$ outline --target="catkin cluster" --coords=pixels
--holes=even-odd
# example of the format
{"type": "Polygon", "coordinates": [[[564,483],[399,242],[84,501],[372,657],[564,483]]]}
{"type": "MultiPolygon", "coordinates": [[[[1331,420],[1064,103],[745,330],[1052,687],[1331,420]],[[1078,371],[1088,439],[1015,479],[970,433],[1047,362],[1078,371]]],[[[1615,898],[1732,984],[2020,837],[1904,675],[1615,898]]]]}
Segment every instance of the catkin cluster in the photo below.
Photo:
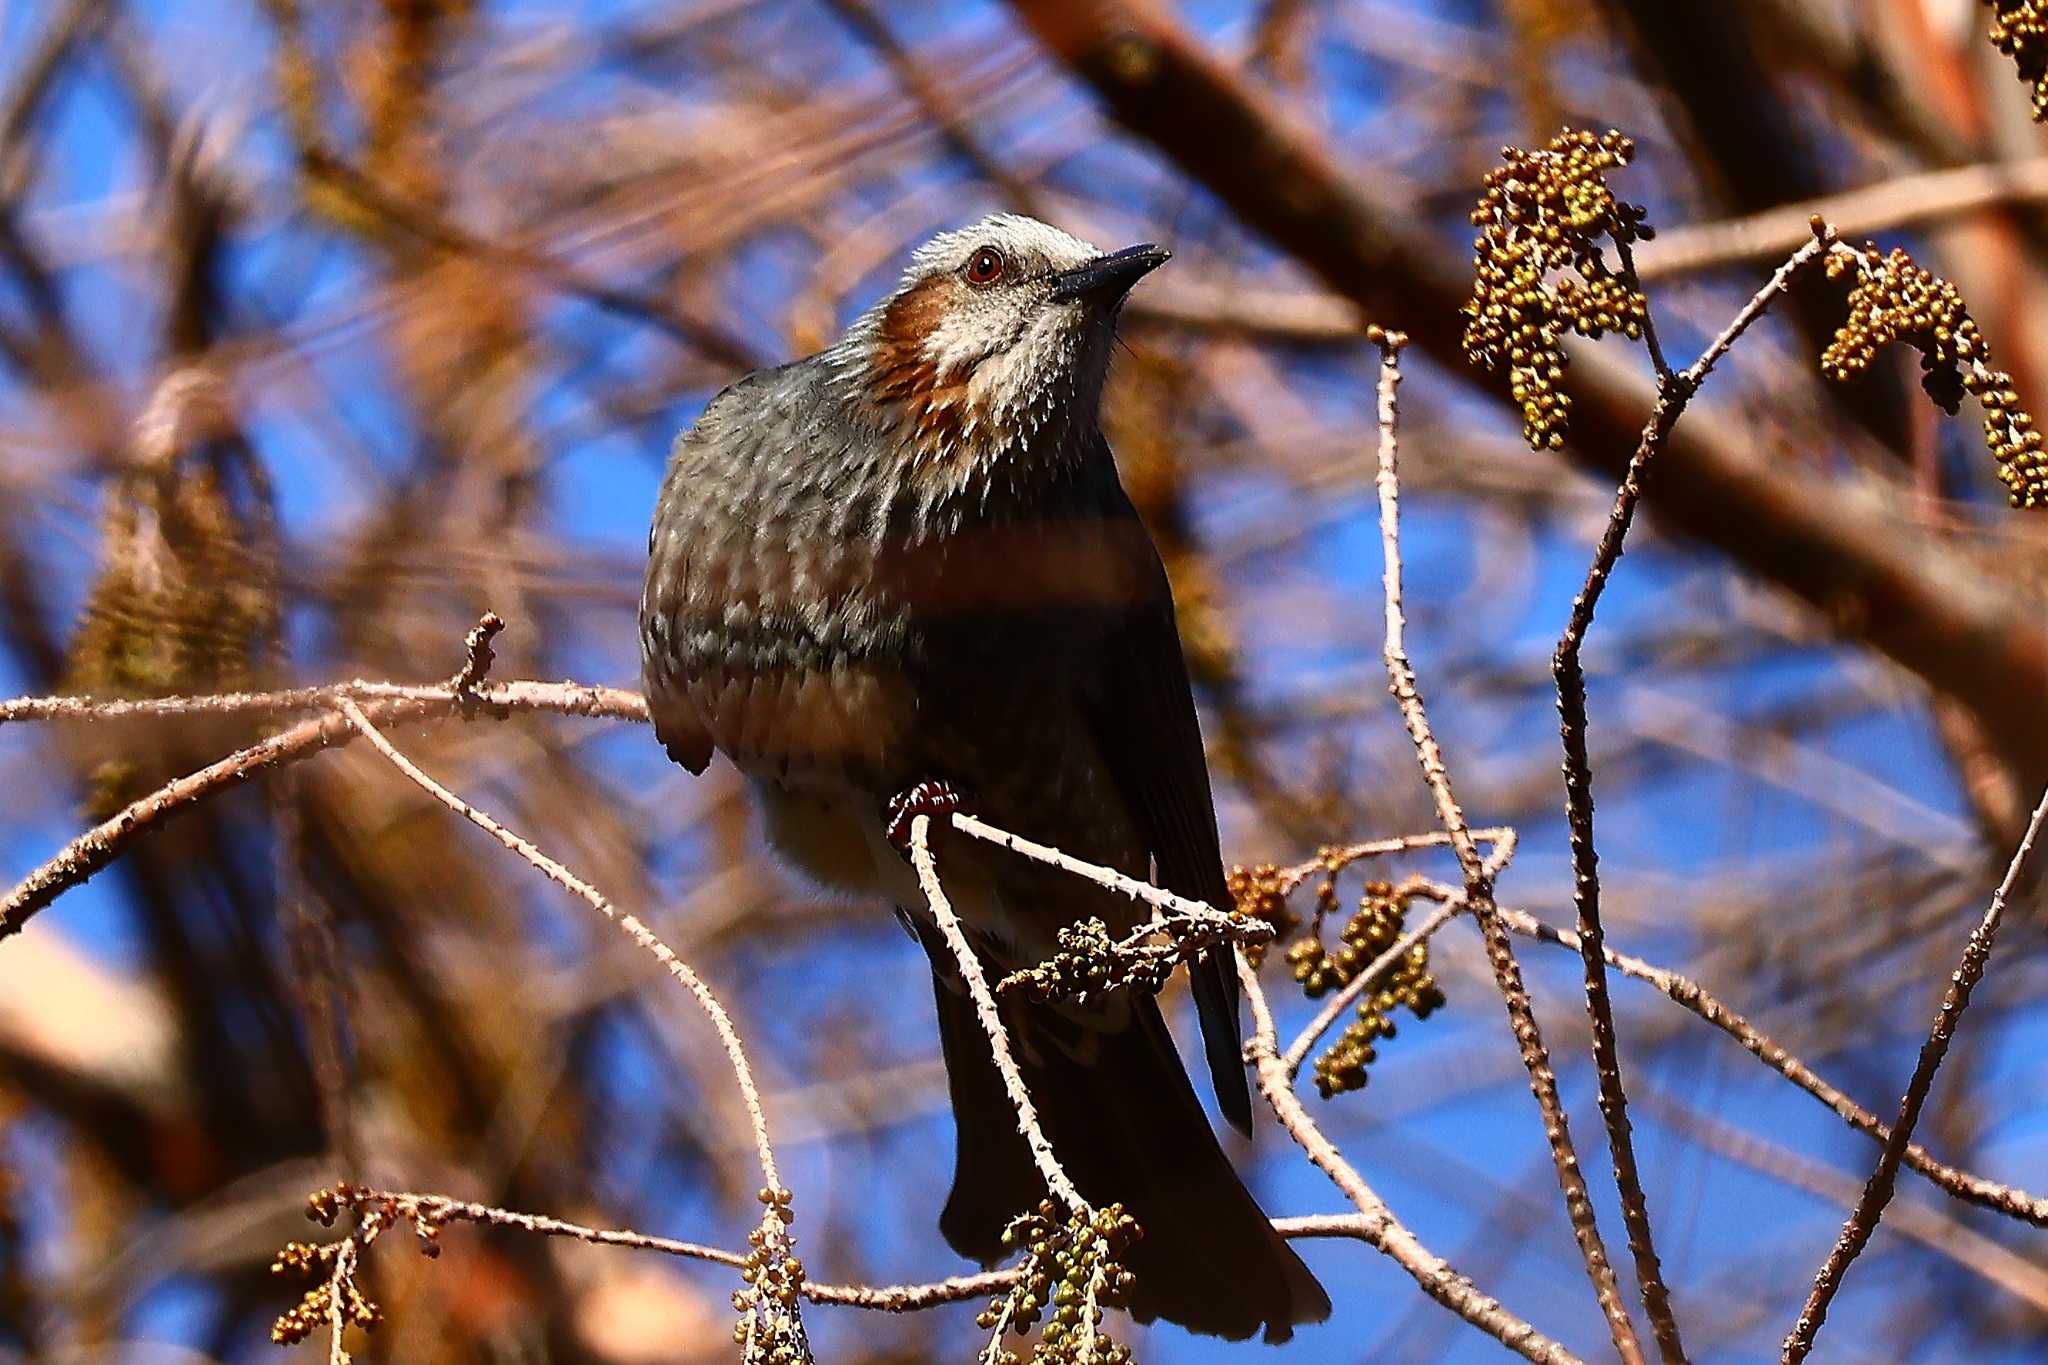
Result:
{"type": "MultiPolygon", "coordinates": [[[[1428,1019],[1444,1001],[1444,992],[1430,972],[1430,943],[1422,940],[1404,953],[1359,1000],[1355,1018],[1315,1060],[1315,1087],[1324,1099],[1365,1088],[1367,1068],[1377,1056],[1371,1044],[1395,1036],[1394,1010],[1404,1006],[1419,1019],[1428,1019]]],[[[1336,954],[1323,954],[1318,974],[1320,979],[1348,982],[1390,950],[1407,930],[1408,895],[1385,882],[1367,882],[1356,911],[1339,936],[1343,948],[1336,954]]]]}
{"type": "Polygon", "coordinates": [[[1820,358],[1824,374],[1840,381],[1866,370],[1882,347],[1902,341],[1920,352],[1923,387],[1937,404],[1953,415],[1965,392],[1978,400],[1983,411],[1985,441],[2014,507],[2048,506],[2048,458],[2043,457],[2042,438],[2030,414],[2021,407],[2010,375],[1993,367],[1984,338],[1954,285],[1919,267],[1902,248],[1881,255],[1872,244],[1861,250],[1839,249],[1827,258],[1830,277],[1855,276],[1846,319],[1820,358]]]}
{"type": "Polygon", "coordinates": [[[811,1365],[813,1358],[799,1308],[805,1271],[793,1252],[796,1237],[788,1230],[795,1217],[788,1188],[763,1187],[757,1195],[765,1210],[761,1224],[749,1234],[749,1249],[739,1272],[744,1287],[732,1295],[732,1305],[740,1315],[733,1332],[734,1343],[743,1347],[743,1365],[811,1365]]]}
{"type": "MultiPolygon", "coordinates": [[[[1118,1202],[1099,1209],[1080,1208],[1062,1216],[1059,1207],[1048,1198],[1033,1212],[1018,1217],[1004,1233],[1004,1246],[1026,1252],[1017,1283],[1005,1294],[992,1299],[977,1321],[983,1329],[1022,1335],[1044,1320],[1039,1343],[1029,1358],[1036,1365],[1131,1365],[1131,1350],[1099,1330],[1104,1310],[1121,1304],[1132,1285],[1132,1275],[1121,1266],[1122,1257],[1143,1232],[1118,1202]]],[[[1023,1357],[1006,1349],[993,1358],[1001,1365],[1022,1365],[1023,1357]]]]}
{"type": "Polygon", "coordinates": [[[1291,888],[1277,864],[1264,863],[1252,866],[1232,865],[1226,875],[1226,884],[1236,909],[1242,914],[1274,926],[1273,939],[1267,942],[1253,942],[1242,945],[1245,956],[1254,969],[1261,967],[1271,943],[1287,938],[1301,926],[1301,918],[1288,906],[1287,897],[1291,888]]]}
{"type": "MultiPolygon", "coordinates": [[[[346,1182],[315,1192],[307,1198],[307,1218],[330,1227],[343,1210],[355,1211],[361,1219],[354,1235],[344,1241],[322,1244],[291,1241],[273,1258],[271,1273],[320,1277],[293,1307],[275,1318],[270,1339],[278,1345],[294,1345],[337,1321],[366,1330],[376,1327],[382,1318],[381,1308],[362,1291],[355,1278],[355,1257],[401,1215],[389,1200],[364,1201],[359,1191],[346,1182]]],[[[431,1256],[439,1250],[432,1232],[421,1227],[422,1248],[431,1256]]],[[[348,1365],[350,1354],[336,1340],[331,1350],[338,1365],[348,1365]]]]}
{"type": "Polygon", "coordinates": [[[1030,997],[1043,1001],[1066,999],[1081,1001],[1119,987],[1130,986],[1151,994],[1161,989],[1176,967],[1175,956],[1131,957],[1119,953],[1119,944],[1102,919],[1090,917],[1060,929],[1054,955],[1033,967],[1014,974],[1002,982],[1002,989],[1023,989],[1030,997]]]}
{"type": "Polygon", "coordinates": [[[1488,174],[1470,222],[1480,230],[1474,240],[1475,291],[1462,310],[1466,320],[1462,346],[1469,362],[1488,371],[1507,369],[1514,397],[1524,410],[1524,438],[1536,449],[1562,446],[1571,401],[1559,386],[1568,360],[1560,342],[1568,330],[1593,339],[1613,331],[1637,339],[1647,323],[1647,302],[1633,280],[1610,269],[1602,253],[1603,237],[1626,243],[1652,236],[1641,208],[1616,199],[1606,183],[1605,173],[1628,163],[1634,144],[1619,132],[1596,133],[1566,129],[1540,151],[1503,147],[1504,164],[1488,174]]]}
{"type": "Polygon", "coordinates": [[[1125,940],[1118,940],[1101,919],[1091,917],[1060,929],[1055,954],[1037,965],[1008,975],[998,985],[999,994],[1019,990],[1040,1001],[1070,1000],[1082,1003],[1110,991],[1129,988],[1148,994],[1159,992],[1180,963],[1193,961],[1208,952],[1229,952],[1229,944],[1262,945],[1273,937],[1271,926],[1234,908],[1221,913],[1179,914],[1150,922],[1125,940]]]}
{"type": "MultiPolygon", "coordinates": [[[[365,1329],[375,1327],[381,1319],[381,1308],[361,1291],[352,1274],[334,1275],[334,1262],[348,1243],[316,1244],[291,1241],[277,1255],[270,1266],[273,1274],[319,1275],[319,1280],[294,1306],[274,1319],[270,1339],[281,1346],[299,1343],[330,1324],[337,1305],[343,1323],[365,1329]]],[[[348,1365],[351,1358],[347,1351],[336,1348],[339,1365],[348,1365]]]]}
{"type": "Polygon", "coordinates": [[[2030,84],[2032,117],[2038,122],[2048,119],[2048,7],[2035,0],[1988,0],[1994,12],[1989,37],[1994,48],[2012,59],[2021,78],[2030,84]]]}
{"type": "MultiPolygon", "coordinates": [[[[1403,1005],[1422,1020],[1445,1002],[1443,993],[1429,969],[1429,948],[1426,941],[1415,944],[1359,999],[1353,1020],[1333,1043],[1314,1060],[1314,1080],[1324,1099],[1364,1087],[1369,1064],[1377,1058],[1373,1043],[1396,1033],[1392,1012],[1403,1005]]],[[[1335,949],[1326,948],[1319,935],[1311,935],[1292,945],[1287,955],[1295,978],[1311,998],[1342,988],[1394,946],[1404,932],[1410,895],[1385,881],[1368,881],[1355,911],[1347,920],[1335,949]]],[[[1334,880],[1325,882],[1321,895],[1326,901],[1334,897],[1334,880]]]]}

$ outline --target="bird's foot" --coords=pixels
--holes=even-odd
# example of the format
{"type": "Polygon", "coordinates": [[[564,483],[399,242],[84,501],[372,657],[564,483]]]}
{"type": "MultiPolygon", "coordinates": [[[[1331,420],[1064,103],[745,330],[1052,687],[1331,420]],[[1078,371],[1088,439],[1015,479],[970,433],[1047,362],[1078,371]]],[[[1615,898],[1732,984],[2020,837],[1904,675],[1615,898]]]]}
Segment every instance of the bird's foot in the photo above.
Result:
{"type": "Polygon", "coordinates": [[[927,815],[942,823],[954,812],[965,808],[965,797],[952,783],[939,779],[928,779],[919,782],[889,798],[884,807],[886,837],[892,846],[906,858],[910,857],[912,824],[918,815],[927,815]]]}

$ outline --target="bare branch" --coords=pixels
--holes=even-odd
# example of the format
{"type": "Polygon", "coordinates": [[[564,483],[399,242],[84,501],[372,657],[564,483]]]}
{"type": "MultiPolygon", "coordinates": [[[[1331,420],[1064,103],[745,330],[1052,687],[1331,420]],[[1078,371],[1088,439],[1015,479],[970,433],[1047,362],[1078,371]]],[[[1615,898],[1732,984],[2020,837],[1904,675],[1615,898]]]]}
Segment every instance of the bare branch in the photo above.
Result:
{"type": "Polygon", "coordinates": [[[1894,1192],[1897,1172],[1955,1031],[1984,972],[2010,895],[2020,882],[2048,813],[2048,790],[2044,792],[2031,817],[2027,829],[1982,919],[1971,933],[1901,1101],[1900,1110],[1877,1166],[1817,1276],[1797,1322],[1785,1341],[1781,1358],[1785,1365],[1795,1365],[1809,1354],[1845,1273],[1868,1242],[1894,1192]]]}
{"type": "MultiPolygon", "coordinates": [[[[1566,814],[1574,871],[1574,896],[1600,1108],[1606,1129],[1623,1216],[1645,1306],[1666,1361],[1684,1360],[1684,1351],[1660,1267],[1632,1137],[1606,978],[1588,738],[1587,693],[1581,653],[1604,587],[1621,554],[1650,466],[1695,392],[1722,355],[1801,270],[1820,258],[1832,243],[1832,234],[1816,220],[1808,241],[1784,263],[1692,365],[1674,375],[1653,347],[1653,356],[1661,378],[1658,397],[1616,495],[1615,504],[1553,658],[1564,755],[1566,814]]],[[[1634,273],[1625,241],[1621,248],[1625,272],[1634,273]]]]}
{"type": "Polygon", "coordinates": [[[1260,1089],[1283,1127],[1316,1165],[1350,1198],[1361,1214],[1358,1236],[1396,1261],[1430,1297],[1528,1360],[1563,1365],[1578,1358],[1478,1289],[1416,1239],[1314,1123],[1293,1088],[1293,1076],[1279,1055],[1274,1021],[1259,979],[1240,949],[1236,956],[1239,978],[1252,1015],[1253,1035],[1247,1047],[1260,1089]]]}
{"type": "MultiPolygon", "coordinates": [[[[1709,1024],[1721,1030],[1762,1063],[1819,1101],[1854,1129],[1883,1144],[1890,1141],[1892,1129],[1699,984],[1681,974],[1607,947],[1603,951],[1608,964],[1625,975],[1645,982],[1709,1024]]],[[[1918,1144],[1908,1144],[1903,1161],[1950,1195],[2037,1226],[2048,1227],[2048,1199],[1984,1178],[1942,1162],[1918,1144]]],[[[1507,907],[1495,907],[1509,931],[1577,953],[1580,939],[1572,930],[1554,927],[1523,911],[1507,907]]],[[[1451,904],[1462,904],[1460,889],[1434,881],[1417,887],[1417,893],[1451,904]]]]}
{"type": "MultiPolygon", "coordinates": [[[[411,723],[462,718],[474,713],[499,717],[521,710],[644,721],[645,701],[628,691],[569,683],[510,682],[476,688],[477,705],[468,708],[453,687],[355,683],[271,693],[168,698],[151,701],[94,701],[76,698],[34,697],[0,704],[0,722],[16,719],[287,711],[361,700],[375,720],[411,723]]],[[[343,715],[331,711],[292,726],[149,793],[79,836],[30,874],[0,902],[0,942],[15,933],[59,895],[93,876],[145,833],[199,801],[236,786],[276,765],[299,761],[352,740],[358,733],[343,715]]]]}
{"type": "Polygon", "coordinates": [[[1525,1069],[1538,1105],[1574,1236],[1618,1352],[1624,1361],[1640,1361],[1641,1349],[1621,1295],[1573,1143],[1552,1066],[1511,946],[1492,905],[1493,879],[1453,793],[1441,750],[1430,726],[1414,670],[1406,654],[1399,530],[1397,416],[1398,358],[1405,336],[1373,330],[1383,354],[1378,388],[1379,470],[1377,481],[1384,562],[1383,579],[1386,632],[1383,654],[1390,684],[1427,784],[1465,876],[1465,899],[1481,929],[1488,960],[1502,994],[1525,1069]]]}
{"type": "Polygon", "coordinates": [[[757,1088],[741,1042],[726,1011],[702,979],[634,915],[618,910],[604,895],[532,844],[436,781],[397,750],[353,700],[342,697],[336,705],[349,724],[405,777],[525,860],[551,880],[577,896],[618,927],[638,946],[651,955],[694,997],[711,1022],[728,1057],[751,1124],[762,1173],[771,1191],[782,1189],[757,1088]]]}
{"type": "MultiPolygon", "coordinates": [[[[919,813],[911,825],[911,858],[936,925],[949,947],[991,1047],[994,1061],[1010,1100],[1016,1108],[1018,1128],[1047,1187],[1071,1212],[1090,1209],[1059,1163],[1043,1131],[1035,1107],[1012,1054],[1008,1034],[980,962],[943,889],[929,844],[930,816],[919,813]]],[[[993,828],[971,821],[975,825],[993,832],[993,828]]],[[[964,818],[955,812],[956,823],[964,818]]]]}

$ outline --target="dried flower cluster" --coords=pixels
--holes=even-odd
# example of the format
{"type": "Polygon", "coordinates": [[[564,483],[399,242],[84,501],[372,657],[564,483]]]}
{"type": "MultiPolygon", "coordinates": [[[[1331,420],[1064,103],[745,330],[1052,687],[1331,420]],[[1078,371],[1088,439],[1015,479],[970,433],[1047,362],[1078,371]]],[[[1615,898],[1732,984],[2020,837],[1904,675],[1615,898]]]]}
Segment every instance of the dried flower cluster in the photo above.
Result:
{"type": "Polygon", "coordinates": [[[1099,1330],[1105,1308],[1119,1306],[1132,1286],[1131,1274],[1121,1266],[1122,1257],[1143,1232],[1118,1202],[1098,1210],[1081,1207],[1062,1217],[1058,1205],[1048,1198],[1035,1211],[1018,1217],[1004,1233],[1005,1246],[1025,1250],[1018,1281],[1006,1294],[994,1298],[976,1321],[996,1334],[982,1360],[988,1365],[1022,1365],[1022,1356],[999,1345],[1006,1334],[1024,1334],[1044,1319],[1039,1344],[1028,1358],[1038,1365],[1131,1365],[1131,1350],[1099,1330]]]}
{"type": "Polygon", "coordinates": [[[1540,151],[1503,147],[1504,164],[1488,174],[1483,195],[1470,217],[1479,232],[1474,241],[1475,285],[1466,306],[1463,348],[1469,363],[1490,371],[1507,368],[1514,398],[1524,410],[1524,436],[1533,448],[1561,447],[1571,402],[1559,386],[1568,359],[1560,344],[1567,329],[1593,339],[1614,331],[1634,340],[1647,324],[1647,302],[1630,274],[1611,270],[1602,253],[1603,236],[1623,245],[1652,236],[1641,208],[1614,198],[1604,174],[1629,162],[1634,144],[1619,132],[1596,133],[1566,129],[1540,151]]]}
{"type": "Polygon", "coordinates": [[[1848,316],[1821,356],[1822,372],[1838,382],[1866,370],[1882,347],[1901,341],[1920,351],[1924,388],[1937,404],[1953,415],[1967,391],[1983,408],[1985,441],[2014,507],[2048,506],[2048,459],[2031,415],[2020,406],[2011,375],[1992,367],[1985,340],[1954,285],[1919,267],[1902,248],[1881,255],[1872,244],[1860,250],[1839,249],[1828,257],[1827,268],[1831,278],[1853,273],[1856,281],[1848,300],[1848,316]]]}
{"type": "Polygon", "coordinates": [[[788,1188],[762,1187],[757,1196],[765,1208],[761,1224],[749,1234],[750,1249],[739,1272],[745,1288],[735,1292],[731,1302],[741,1316],[734,1328],[733,1341],[742,1347],[744,1365],[809,1365],[813,1358],[799,1308],[805,1271],[793,1252],[795,1238],[788,1228],[795,1217],[788,1188]]]}
{"type": "Polygon", "coordinates": [[[2032,116],[2037,123],[2048,117],[2048,8],[2034,0],[1988,0],[1994,12],[1989,37],[1993,47],[2013,60],[2020,77],[2032,87],[2032,116]]]}
{"type": "Polygon", "coordinates": [[[999,984],[1002,991],[1022,990],[1036,1000],[1063,998],[1081,1000],[1126,984],[1153,993],[1162,987],[1174,968],[1171,958],[1128,960],[1119,955],[1118,943],[1102,920],[1092,917],[1062,928],[1058,934],[1058,949],[1052,957],[1031,968],[1016,972],[999,984]]]}

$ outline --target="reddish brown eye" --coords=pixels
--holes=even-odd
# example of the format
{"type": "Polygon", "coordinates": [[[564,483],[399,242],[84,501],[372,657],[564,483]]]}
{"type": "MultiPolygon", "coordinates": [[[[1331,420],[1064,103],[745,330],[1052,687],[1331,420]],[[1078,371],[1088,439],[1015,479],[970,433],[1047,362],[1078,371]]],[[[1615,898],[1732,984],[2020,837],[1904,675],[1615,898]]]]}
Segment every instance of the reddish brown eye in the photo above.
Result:
{"type": "Polygon", "coordinates": [[[966,277],[970,283],[980,286],[990,285],[1000,280],[1006,271],[1007,263],[1003,254],[993,246],[983,246],[976,251],[967,264],[966,277]]]}

